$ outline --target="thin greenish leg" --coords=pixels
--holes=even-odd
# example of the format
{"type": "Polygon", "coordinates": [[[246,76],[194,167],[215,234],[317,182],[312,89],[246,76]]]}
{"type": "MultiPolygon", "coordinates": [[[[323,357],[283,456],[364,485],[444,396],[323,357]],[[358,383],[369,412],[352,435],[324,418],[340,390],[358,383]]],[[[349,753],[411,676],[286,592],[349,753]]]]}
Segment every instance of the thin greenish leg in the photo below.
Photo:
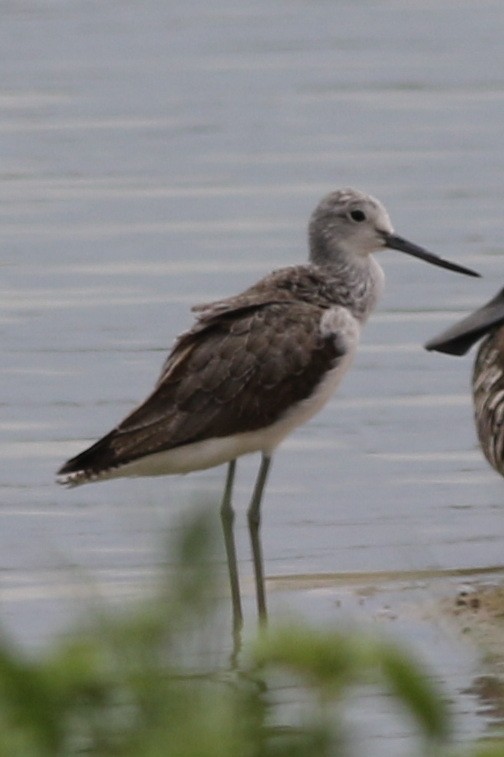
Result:
{"type": "Polygon", "coordinates": [[[223,530],[227,561],[229,576],[231,593],[233,616],[233,631],[236,645],[243,625],[243,615],[242,610],[234,533],[233,527],[235,514],[232,505],[232,495],[236,466],[236,460],[229,461],[224,493],[220,510],[221,519],[223,530]]]}
{"type": "Polygon", "coordinates": [[[259,471],[255,485],[253,494],[248,511],[248,519],[252,550],[256,587],[256,593],[259,618],[260,622],[264,624],[267,619],[267,613],[264,580],[264,575],[262,551],[260,536],[260,523],[261,519],[260,506],[271,462],[271,458],[263,454],[259,471]]]}

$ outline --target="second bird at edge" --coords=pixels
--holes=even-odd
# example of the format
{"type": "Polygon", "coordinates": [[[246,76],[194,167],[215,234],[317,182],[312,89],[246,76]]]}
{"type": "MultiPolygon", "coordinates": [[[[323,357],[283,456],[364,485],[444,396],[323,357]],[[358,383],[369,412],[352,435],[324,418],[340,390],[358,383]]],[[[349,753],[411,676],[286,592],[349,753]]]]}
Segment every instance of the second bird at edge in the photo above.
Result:
{"type": "Polygon", "coordinates": [[[490,301],[428,342],[425,346],[428,351],[436,351],[459,356],[466,354],[475,343],[482,340],[475,358],[472,379],[472,384],[475,424],[481,447],[486,458],[492,467],[504,477],[504,289],[501,289],[490,301]]]}

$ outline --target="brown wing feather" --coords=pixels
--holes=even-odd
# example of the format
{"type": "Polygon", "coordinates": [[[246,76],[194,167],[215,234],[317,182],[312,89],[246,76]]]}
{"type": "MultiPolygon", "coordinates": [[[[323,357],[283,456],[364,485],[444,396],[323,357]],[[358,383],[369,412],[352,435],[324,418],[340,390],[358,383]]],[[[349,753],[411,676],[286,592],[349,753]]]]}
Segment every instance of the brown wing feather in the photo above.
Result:
{"type": "Polygon", "coordinates": [[[152,394],[113,431],[86,451],[66,464],[61,472],[70,472],[84,468],[95,470],[120,465],[139,457],[206,439],[256,430],[279,419],[289,407],[310,395],[326,371],[333,367],[340,356],[335,338],[327,339],[320,334],[321,308],[307,303],[277,302],[216,314],[201,327],[188,332],[179,339],[166,364],[161,378],[152,394]]]}

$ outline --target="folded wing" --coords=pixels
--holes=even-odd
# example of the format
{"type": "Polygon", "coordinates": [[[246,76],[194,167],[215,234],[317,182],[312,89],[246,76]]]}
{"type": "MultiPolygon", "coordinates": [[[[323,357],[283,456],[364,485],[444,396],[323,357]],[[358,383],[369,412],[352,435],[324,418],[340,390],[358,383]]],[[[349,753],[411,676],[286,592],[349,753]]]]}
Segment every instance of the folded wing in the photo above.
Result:
{"type": "Polygon", "coordinates": [[[315,305],[291,300],[255,303],[236,309],[218,309],[212,314],[207,312],[193,329],[180,337],[166,363],[153,393],[112,431],[84,452],[68,461],[59,472],[60,476],[82,470],[93,474],[131,462],[138,458],[212,438],[233,435],[255,430],[274,423],[290,408],[310,395],[327,371],[336,366],[345,351],[344,345],[333,333],[321,332],[320,323],[324,310],[315,305]]]}

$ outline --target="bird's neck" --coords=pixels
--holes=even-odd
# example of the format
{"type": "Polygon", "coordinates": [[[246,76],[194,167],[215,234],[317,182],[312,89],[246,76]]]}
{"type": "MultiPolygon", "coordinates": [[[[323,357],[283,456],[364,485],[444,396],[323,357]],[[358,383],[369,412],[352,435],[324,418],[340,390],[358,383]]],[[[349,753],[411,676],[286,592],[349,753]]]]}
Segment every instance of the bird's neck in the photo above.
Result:
{"type": "Polygon", "coordinates": [[[341,258],[328,264],[316,266],[323,269],[329,298],[335,303],[347,307],[360,322],[364,323],[374,309],[382,292],[384,283],[384,275],[381,267],[371,254],[364,257],[341,258]]]}

